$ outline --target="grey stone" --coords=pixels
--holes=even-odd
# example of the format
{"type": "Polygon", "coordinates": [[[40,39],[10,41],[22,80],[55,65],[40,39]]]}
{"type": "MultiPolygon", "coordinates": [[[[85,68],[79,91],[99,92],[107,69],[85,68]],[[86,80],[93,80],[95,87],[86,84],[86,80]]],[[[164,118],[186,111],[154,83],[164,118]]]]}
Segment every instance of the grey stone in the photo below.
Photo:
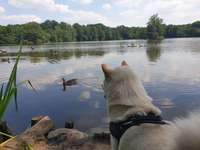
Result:
{"type": "Polygon", "coordinates": [[[89,136],[85,133],[79,131],[75,129],[71,129],[61,128],[59,129],[57,129],[50,132],[49,133],[47,137],[47,138],[51,144],[59,144],[63,142],[66,142],[71,143],[76,141],[76,142],[80,140],[87,139],[88,137],[89,136]]]}
{"type": "MultiPolygon", "coordinates": [[[[6,134],[11,135],[12,135],[11,131],[8,126],[7,124],[8,123],[4,121],[0,121],[0,131],[6,134]]],[[[0,143],[5,141],[10,138],[6,136],[0,134],[0,143]]]]}
{"type": "Polygon", "coordinates": [[[33,126],[38,123],[41,119],[45,117],[46,116],[36,116],[32,118],[31,121],[31,126],[33,126]]]}

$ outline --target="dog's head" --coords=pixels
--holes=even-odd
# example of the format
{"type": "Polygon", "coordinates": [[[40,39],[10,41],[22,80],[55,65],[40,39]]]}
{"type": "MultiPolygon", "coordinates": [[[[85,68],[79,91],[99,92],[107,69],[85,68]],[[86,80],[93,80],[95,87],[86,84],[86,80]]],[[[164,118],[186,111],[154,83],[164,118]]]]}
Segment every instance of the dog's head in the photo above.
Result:
{"type": "MultiPolygon", "coordinates": [[[[117,89],[122,86],[122,83],[123,85],[125,81],[126,83],[129,79],[134,78],[134,75],[130,69],[126,61],[123,61],[119,67],[113,69],[108,65],[106,64],[102,64],[102,68],[104,75],[105,79],[104,82],[104,92],[107,93],[107,90],[109,87],[113,89],[114,86],[117,89]]],[[[126,86],[128,86],[127,84],[126,86]]]]}
{"type": "MultiPolygon", "coordinates": [[[[121,65],[119,67],[112,69],[109,65],[105,64],[102,64],[102,69],[105,77],[104,84],[104,92],[110,103],[115,102],[120,99],[126,99],[132,93],[133,94],[137,95],[136,91],[132,89],[137,86],[138,86],[139,79],[138,79],[136,74],[131,70],[127,62],[126,61],[122,61],[121,65]]],[[[128,102],[127,105],[129,105],[128,102]]]]}
{"type": "MultiPolygon", "coordinates": [[[[127,62],[126,61],[122,61],[121,65],[119,67],[112,69],[109,65],[105,64],[102,64],[102,68],[105,78],[104,83],[104,87],[103,85],[105,95],[108,102],[108,107],[113,106],[131,106],[137,109],[135,110],[138,111],[146,111],[144,112],[154,111],[154,107],[152,103],[151,104],[151,99],[148,95],[143,86],[137,75],[130,68],[127,62]]],[[[160,113],[160,111],[155,107],[156,114],[160,113]]]]}

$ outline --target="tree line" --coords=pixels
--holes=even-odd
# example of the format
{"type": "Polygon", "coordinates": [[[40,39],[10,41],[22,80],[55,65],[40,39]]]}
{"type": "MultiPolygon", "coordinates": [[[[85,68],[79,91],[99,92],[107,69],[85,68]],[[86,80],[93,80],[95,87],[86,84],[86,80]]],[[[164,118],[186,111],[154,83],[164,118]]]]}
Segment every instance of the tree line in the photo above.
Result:
{"type": "Polygon", "coordinates": [[[102,24],[95,24],[81,25],[77,23],[72,25],[68,24],[64,22],[59,22],[52,20],[47,20],[42,23],[31,22],[24,24],[10,25],[4,26],[0,25],[0,45],[9,44],[19,44],[22,38],[25,44],[39,44],[55,42],[62,42],[85,41],[93,41],[116,40],[141,39],[152,39],[167,38],[190,37],[200,37],[200,20],[190,24],[180,25],[169,25],[163,24],[163,20],[156,15],[153,15],[149,20],[146,27],[127,27],[125,26],[109,27],[102,24]]]}

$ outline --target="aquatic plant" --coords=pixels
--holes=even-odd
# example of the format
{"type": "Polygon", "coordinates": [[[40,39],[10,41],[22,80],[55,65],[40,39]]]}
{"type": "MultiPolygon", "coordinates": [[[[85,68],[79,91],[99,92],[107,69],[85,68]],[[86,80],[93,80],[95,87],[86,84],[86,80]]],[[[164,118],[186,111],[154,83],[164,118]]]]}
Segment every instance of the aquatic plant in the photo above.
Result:
{"type": "Polygon", "coordinates": [[[5,90],[4,88],[4,84],[2,84],[0,92],[0,121],[2,120],[3,116],[8,105],[13,95],[16,95],[17,91],[17,87],[18,85],[16,83],[17,68],[20,57],[21,49],[20,47],[20,50],[17,56],[17,58],[11,73],[7,84],[5,90]]]}
{"type": "MultiPolygon", "coordinates": [[[[21,82],[17,84],[16,80],[17,76],[17,72],[18,64],[20,59],[22,48],[22,46],[20,46],[20,49],[17,55],[17,58],[12,70],[7,84],[6,85],[5,89],[3,83],[0,90],[0,121],[2,121],[2,119],[6,110],[7,107],[13,96],[15,96],[15,101],[17,97],[17,88],[21,85],[28,82],[30,86],[34,89],[30,81],[29,80],[21,81],[21,82]]],[[[32,150],[32,146],[29,144],[25,143],[23,147],[23,149],[32,150]]],[[[8,134],[1,132],[0,133],[0,134],[9,138],[14,138],[14,137],[8,134]]]]}
{"type": "Polygon", "coordinates": [[[19,82],[19,83],[16,82],[17,72],[18,64],[20,59],[22,48],[22,46],[20,46],[20,49],[17,55],[16,61],[14,65],[8,81],[8,84],[7,82],[5,89],[4,86],[6,84],[2,84],[0,91],[0,121],[2,121],[2,119],[6,110],[7,107],[13,96],[15,96],[15,100],[17,97],[17,88],[21,85],[25,83],[28,83],[32,88],[33,89],[34,89],[30,81],[28,80],[19,82]]]}

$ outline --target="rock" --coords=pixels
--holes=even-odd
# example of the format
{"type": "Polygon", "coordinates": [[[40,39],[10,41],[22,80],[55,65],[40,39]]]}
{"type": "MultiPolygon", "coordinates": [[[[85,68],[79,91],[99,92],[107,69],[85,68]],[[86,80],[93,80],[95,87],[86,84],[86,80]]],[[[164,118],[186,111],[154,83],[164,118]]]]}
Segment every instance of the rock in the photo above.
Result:
{"type": "Polygon", "coordinates": [[[110,132],[108,127],[106,126],[104,127],[100,127],[92,128],[90,131],[90,135],[92,135],[92,137],[95,141],[96,140],[100,142],[103,142],[110,143],[110,132]]]}
{"type": "Polygon", "coordinates": [[[27,147],[31,147],[34,150],[111,150],[110,144],[105,142],[102,142],[96,139],[95,140],[92,138],[88,136],[88,134],[82,132],[75,129],[70,129],[62,128],[54,130],[53,131],[54,127],[52,120],[47,116],[45,116],[33,126],[25,131],[25,132],[15,137],[10,139],[5,143],[1,145],[0,146],[0,150],[12,150],[31,149],[27,147]]]}
{"type": "Polygon", "coordinates": [[[74,128],[74,124],[75,123],[66,121],[65,124],[65,128],[72,129],[74,128]]]}
{"type": "Polygon", "coordinates": [[[110,140],[110,133],[103,132],[101,133],[94,133],[93,138],[95,140],[103,142],[108,142],[109,144],[110,140]]]}
{"type": "Polygon", "coordinates": [[[43,118],[45,117],[43,116],[35,116],[37,117],[33,117],[31,121],[31,126],[33,126],[37,123],[43,118]]]}
{"type": "Polygon", "coordinates": [[[75,142],[64,142],[58,145],[52,145],[50,148],[50,150],[111,150],[111,148],[110,144],[96,141],[91,139],[91,138],[86,139],[88,140],[79,140],[75,142]]]}
{"type": "Polygon", "coordinates": [[[71,150],[111,150],[111,148],[110,144],[98,142],[97,141],[89,140],[89,141],[85,143],[76,149],[68,149],[71,150]]]}
{"type": "Polygon", "coordinates": [[[49,133],[47,137],[47,138],[51,144],[58,144],[62,142],[68,142],[68,143],[80,140],[87,139],[88,137],[89,136],[85,133],[79,131],[75,129],[71,129],[61,128],[59,129],[57,129],[50,132],[49,133]]]}
{"type": "Polygon", "coordinates": [[[0,149],[3,150],[17,150],[22,149],[22,147],[32,146],[32,149],[44,150],[48,150],[49,148],[48,142],[46,138],[46,134],[48,134],[48,132],[54,128],[54,125],[51,119],[47,116],[45,116],[36,124],[33,127],[29,128],[23,133],[22,134],[15,137],[8,141],[4,144],[0,146],[0,149]]]}
{"type": "Polygon", "coordinates": [[[30,134],[31,135],[44,135],[48,133],[48,132],[54,128],[54,124],[52,120],[47,116],[44,117],[36,124],[31,128],[29,128],[23,133],[26,135],[30,134]]]}
{"type": "MultiPolygon", "coordinates": [[[[8,126],[7,123],[8,122],[2,121],[0,123],[0,131],[6,134],[11,135],[12,135],[11,131],[8,126]]],[[[1,143],[7,140],[8,139],[10,138],[6,136],[0,134],[0,143],[1,143]]]]}

